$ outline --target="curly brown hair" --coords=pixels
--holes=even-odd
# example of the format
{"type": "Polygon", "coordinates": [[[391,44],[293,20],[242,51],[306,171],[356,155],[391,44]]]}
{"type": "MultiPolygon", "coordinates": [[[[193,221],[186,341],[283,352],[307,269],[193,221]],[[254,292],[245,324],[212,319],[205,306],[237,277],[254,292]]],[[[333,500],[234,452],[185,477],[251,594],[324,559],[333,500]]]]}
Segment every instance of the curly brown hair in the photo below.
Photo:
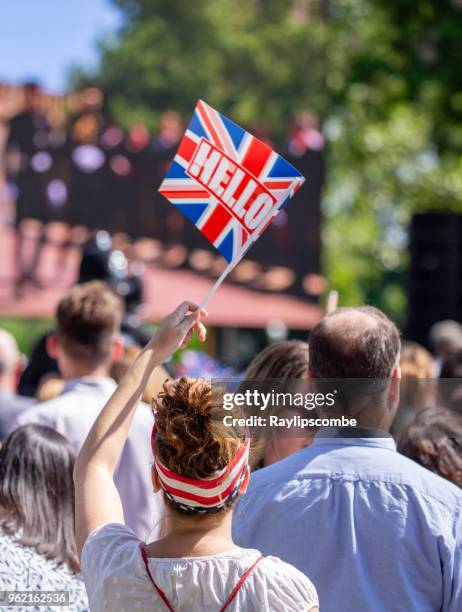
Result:
{"type": "MultiPolygon", "coordinates": [[[[156,432],[153,443],[155,453],[163,465],[179,475],[190,478],[201,479],[209,477],[229,464],[245,437],[245,430],[236,428],[225,428],[220,425],[220,419],[214,420],[213,414],[221,414],[223,403],[222,391],[211,387],[211,382],[201,378],[183,377],[177,380],[169,380],[164,383],[163,389],[153,401],[153,407],[155,412],[156,432]]],[[[165,498],[167,504],[178,511],[183,511],[167,498],[165,498]]]]}
{"type": "Polygon", "coordinates": [[[401,453],[430,470],[449,480],[458,486],[462,488],[462,417],[453,411],[445,408],[430,407],[419,412],[414,420],[398,439],[398,448],[401,453]]]}

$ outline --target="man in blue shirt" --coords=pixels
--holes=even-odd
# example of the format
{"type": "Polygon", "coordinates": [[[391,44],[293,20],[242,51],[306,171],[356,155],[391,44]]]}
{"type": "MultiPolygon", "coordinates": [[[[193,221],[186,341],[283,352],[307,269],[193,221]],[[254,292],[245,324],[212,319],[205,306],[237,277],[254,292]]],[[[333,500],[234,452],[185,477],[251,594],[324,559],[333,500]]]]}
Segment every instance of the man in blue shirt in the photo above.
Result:
{"type": "Polygon", "coordinates": [[[325,317],[312,331],[310,337],[309,370],[315,386],[317,379],[373,379],[383,382],[373,404],[357,390],[344,407],[344,415],[357,418],[358,429],[336,430],[321,429],[311,446],[280,462],[254,473],[247,494],[239,501],[234,517],[234,538],[238,545],[258,548],[264,554],[276,555],[305,573],[317,587],[322,612],[354,611],[359,612],[460,612],[462,608],[462,490],[396,452],[396,446],[388,431],[395,413],[399,395],[399,334],[394,324],[378,310],[370,307],[340,309],[325,317]]]}

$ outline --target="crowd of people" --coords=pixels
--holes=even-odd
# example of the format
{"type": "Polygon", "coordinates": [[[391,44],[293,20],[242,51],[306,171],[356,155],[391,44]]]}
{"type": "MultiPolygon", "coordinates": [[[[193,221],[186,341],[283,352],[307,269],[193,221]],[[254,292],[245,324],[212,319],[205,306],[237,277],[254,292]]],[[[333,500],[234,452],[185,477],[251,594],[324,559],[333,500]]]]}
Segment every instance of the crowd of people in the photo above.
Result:
{"type": "MultiPolygon", "coordinates": [[[[335,408],[315,408],[316,415],[355,417],[356,427],[291,428],[290,435],[274,435],[247,427],[244,418],[232,427],[216,425],[225,390],[214,386],[209,365],[199,358],[173,367],[170,357],[196,334],[201,342],[206,339],[207,312],[190,302],[181,303],[151,335],[136,316],[142,290],[139,279],[128,275],[123,253],[111,250],[109,233],[98,231],[85,246],[78,281],[58,303],[53,330],[39,339],[27,365],[12,335],[0,329],[0,591],[16,609],[44,609],[34,595],[63,592],[69,598],[67,608],[75,611],[174,610],[312,611],[459,612],[462,605],[462,324],[444,320],[429,330],[429,350],[413,342],[403,341],[395,324],[374,307],[334,308],[307,335],[307,341],[287,340],[272,343],[255,356],[236,382],[243,391],[259,381],[279,390],[303,383],[316,393],[341,381],[335,408]]],[[[156,212],[161,200],[152,187],[163,178],[185,128],[176,112],[164,113],[154,140],[143,123],[134,123],[126,133],[107,117],[103,92],[95,86],[81,87],[74,110],[55,124],[41,111],[41,91],[32,83],[24,87],[24,109],[9,121],[5,169],[16,204],[18,286],[34,281],[43,240],[39,235],[29,266],[22,266],[22,233],[25,220],[60,221],[75,227],[157,237],[166,242],[194,242],[194,230],[171,208],[156,212]]],[[[322,150],[323,140],[314,116],[305,113],[290,127],[285,149],[291,160],[322,150]]],[[[305,224],[296,222],[291,240],[306,248],[305,224]]],[[[261,125],[253,133],[269,143],[269,134],[261,125]]],[[[301,411],[285,405],[284,416],[296,417],[301,411]]],[[[267,414],[282,415],[277,406],[267,406],[267,414]]],[[[316,175],[320,190],[323,174],[322,162],[316,175]]]]}
{"type": "Polygon", "coordinates": [[[310,332],[306,342],[288,340],[271,344],[253,359],[239,384],[253,380],[306,381],[316,390],[325,380],[371,381],[371,387],[346,384],[342,412],[356,418],[356,427],[330,428],[284,437],[255,436],[240,422],[234,427],[217,427],[214,413],[222,398],[208,377],[176,376],[168,361],[173,352],[189,343],[193,334],[205,341],[207,313],[191,302],[184,302],[128,357],[121,330],[124,308],[121,299],[104,280],[94,280],[73,286],[57,306],[54,331],[43,341],[50,356],[56,360],[60,383],[45,402],[16,394],[24,363],[13,337],[3,330],[0,339],[0,591],[67,591],[70,610],[225,610],[420,611],[458,612],[462,607],[462,422],[460,413],[462,346],[462,326],[450,320],[437,324],[430,332],[433,354],[415,343],[402,342],[397,327],[380,311],[370,306],[333,309],[310,332]],[[114,381],[113,366],[125,360],[114,381]]]}

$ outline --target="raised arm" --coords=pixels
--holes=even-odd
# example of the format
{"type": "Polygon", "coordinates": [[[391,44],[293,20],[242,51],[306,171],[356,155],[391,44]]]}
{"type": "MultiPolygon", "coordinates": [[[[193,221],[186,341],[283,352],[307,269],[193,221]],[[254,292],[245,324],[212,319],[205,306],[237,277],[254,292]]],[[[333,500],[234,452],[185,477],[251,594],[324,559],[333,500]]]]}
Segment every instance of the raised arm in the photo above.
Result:
{"type": "Polygon", "coordinates": [[[117,388],[95,421],[77,458],[74,471],[77,549],[80,556],[83,545],[90,532],[102,525],[112,522],[124,523],[121,500],[113,480],[114,472],[125,443],[134,415],[152,371],[164,361],[176,350],[189,342],[195,329],[200,340],[204,342],[206,335],[205,327],[200,321],[207,313],[191,302],[183,302],[171,314],[166,317],[151,340],[139,355],[121,380],[117,388]]]}

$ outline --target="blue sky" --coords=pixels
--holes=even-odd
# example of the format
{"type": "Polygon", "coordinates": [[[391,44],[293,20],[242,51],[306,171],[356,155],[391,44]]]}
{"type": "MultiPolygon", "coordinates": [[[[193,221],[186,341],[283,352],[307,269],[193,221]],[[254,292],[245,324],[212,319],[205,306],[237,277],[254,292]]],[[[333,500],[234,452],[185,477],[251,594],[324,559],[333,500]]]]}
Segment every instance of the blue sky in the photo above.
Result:
{"type": "Polygon", "coordinates": [[[29,79],[37,79],[49,92],[58,93],[63,91],[66,85],[66,75],[69,67],[76,64],[94,66],[97,62],[98,56],[96,42],[101,36],[114,32],[120,22],[120,13],[108,0],[0,0],[0,80],[17,83],[29,79]]]}

